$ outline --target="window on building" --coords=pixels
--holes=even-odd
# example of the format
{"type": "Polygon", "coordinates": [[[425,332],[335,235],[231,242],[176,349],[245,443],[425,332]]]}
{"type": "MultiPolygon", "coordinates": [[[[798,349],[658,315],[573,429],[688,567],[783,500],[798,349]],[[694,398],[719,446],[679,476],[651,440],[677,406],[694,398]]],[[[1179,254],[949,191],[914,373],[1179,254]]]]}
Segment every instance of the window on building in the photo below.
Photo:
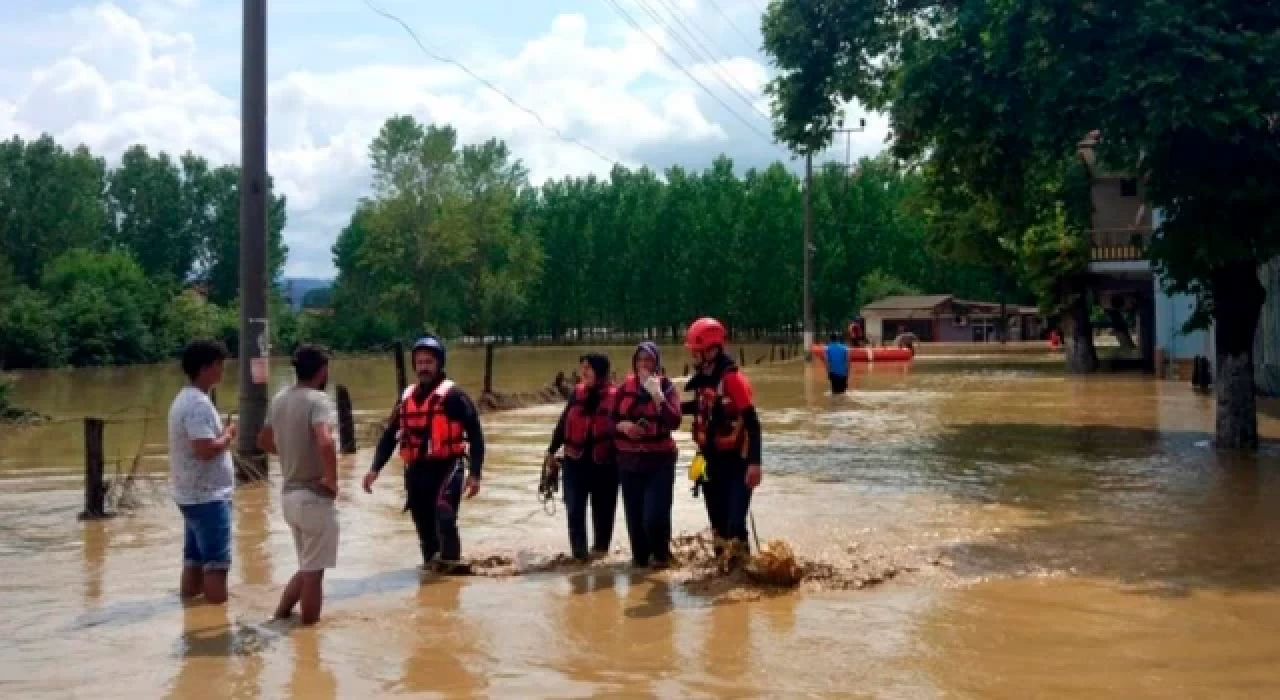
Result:
{"type": "Polygon", "coordinates": [[[1122,179],[1120,184],[1121,196],[1124,197],[1134,197],[1138,196],[1138,184],[1135,178],[1122,179]]]}

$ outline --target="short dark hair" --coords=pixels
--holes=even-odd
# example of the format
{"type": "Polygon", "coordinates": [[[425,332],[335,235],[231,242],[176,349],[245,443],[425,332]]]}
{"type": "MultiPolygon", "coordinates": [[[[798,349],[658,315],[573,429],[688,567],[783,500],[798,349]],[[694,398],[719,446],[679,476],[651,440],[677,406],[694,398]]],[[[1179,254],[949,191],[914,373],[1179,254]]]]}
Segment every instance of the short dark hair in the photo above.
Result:
{"type": "Polygon", "coordinates": [[[320,345],[302,344],[294,352],[292,363],[295,369],[296,378],[300,381],[311,381],[329,362],[329,353],[327,349],[320,345]]]}
{"type": "Polygon", "coordinates": [[[836,342],[840,340],[840,337],[838,333],[831,333],[830,335],[830,339],[832,342],[836,342]]]}
{"type": "Polygon", "coordinates": [[[191,381],[195,380],[204,369],[218,362],[225,360],[228,356],[227,349],[221,342],[209,339],[197,339],[192,341],[184,348],[181,358],[181,366],[184,373],[191,381]]]}

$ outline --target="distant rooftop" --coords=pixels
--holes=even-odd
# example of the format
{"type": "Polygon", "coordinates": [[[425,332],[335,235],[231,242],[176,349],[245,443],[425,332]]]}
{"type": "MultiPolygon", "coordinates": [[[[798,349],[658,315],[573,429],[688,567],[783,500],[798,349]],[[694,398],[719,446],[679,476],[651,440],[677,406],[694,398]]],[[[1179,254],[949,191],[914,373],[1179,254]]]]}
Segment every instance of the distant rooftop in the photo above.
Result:
{"type": "MultiPolygon", "coordinates": [[[[931,314],[948,304],[965,309],[982,313],[999,313],[999,302],[988,302],[956,299],[953,295],[909,295],[907,296],[891,296],[869,304],[863,307],[863,311],[904,313],[921,312],[931,314]]],[[[1037,315],[1040,311],[1035,307],[1007,304],[1006,313],[1013,315],[1037,315]]]]}
{"type": "Polygon", "coordinates": [[[918,295],[914,296],[891,296],[866,305],[863,310],[891,311],[906,310],[932,310],[942,304],[954,300],[953,295],[918,295]]]}

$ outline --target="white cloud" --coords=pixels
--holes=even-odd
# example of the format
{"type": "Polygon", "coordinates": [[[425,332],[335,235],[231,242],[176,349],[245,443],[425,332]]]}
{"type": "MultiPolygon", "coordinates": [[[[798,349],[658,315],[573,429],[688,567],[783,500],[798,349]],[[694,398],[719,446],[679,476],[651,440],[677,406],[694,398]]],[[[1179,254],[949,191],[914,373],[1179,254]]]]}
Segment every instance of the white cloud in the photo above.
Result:
{"type": "MultiPolygon", "coordinates": [[[[541,123],[456,68],[421,56],[400,28],[388,25],[385,36],[365,33],[315,49],[383,58],[321,71],[294,70],[275,76],[269,87],[269,168],[290,202],[286,239],[291,248],[288,275],[331,274],[329,247],[368,185],[367,146],[386,117],[407,112],[424,121],[449,122],[469,141],[495,136],[506,139],[537,181],[569,174],[606,173],[611,166],[583,149],[562,141],[541,123]],[[404,60],[406,45],[413,47],[412,60],[404,60]]],[[[238,70],[239,44],[210,48],[168,20],[199,5],[202,13],[215,6],[190,0],[147,0],[131,12],[110,2],[45,19],[26,28],[0,29],[0,39],[21,38],[29,52],[0,48],[0,58],[42,56],[19,80],[12,60],[0,85],[0,133],[30,136],[47,131],[66,143],[82,142],[112,161],[134,142],[176,154],[190,149],[220,163],[239,161],[239,96],[216,88],[200,68],[231,60],[238,70]]],[[[466,54],[468,66],[541,116],[546,124],[628,164],[646,163],[646,154],[705,150],[707,157],[747,137],[762,159],[780,155],[723,113],[684,76],[668,65],[648,38],[632,30],[591,26],[581,14],[556,17],[547,30],[511,53],[466,54]]],[[[768,74],[755,58],[736,57],[719,66],[745,87],[758,92],[768,74]]],[[[710,81],[715,73],[707,66],[693,66],[693,73],[710,81]]],[[[238,3],[216,12],[238,16],[238,3]]]]}

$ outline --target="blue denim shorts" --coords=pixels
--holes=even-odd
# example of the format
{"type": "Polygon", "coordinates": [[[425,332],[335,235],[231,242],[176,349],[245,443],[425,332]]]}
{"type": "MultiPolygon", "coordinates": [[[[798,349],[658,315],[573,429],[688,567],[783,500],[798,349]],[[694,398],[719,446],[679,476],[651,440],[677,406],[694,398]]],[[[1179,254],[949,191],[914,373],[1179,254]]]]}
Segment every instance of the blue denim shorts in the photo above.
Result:
{"type": "Polygon", "coordinates": [[[183,558],[185,567],[199,567],[205,570],[226,570],[230,568],[231,552],[232,507],[229,499],[197,504],[179,505],[184,521],[184,539],[183,558]]]}

